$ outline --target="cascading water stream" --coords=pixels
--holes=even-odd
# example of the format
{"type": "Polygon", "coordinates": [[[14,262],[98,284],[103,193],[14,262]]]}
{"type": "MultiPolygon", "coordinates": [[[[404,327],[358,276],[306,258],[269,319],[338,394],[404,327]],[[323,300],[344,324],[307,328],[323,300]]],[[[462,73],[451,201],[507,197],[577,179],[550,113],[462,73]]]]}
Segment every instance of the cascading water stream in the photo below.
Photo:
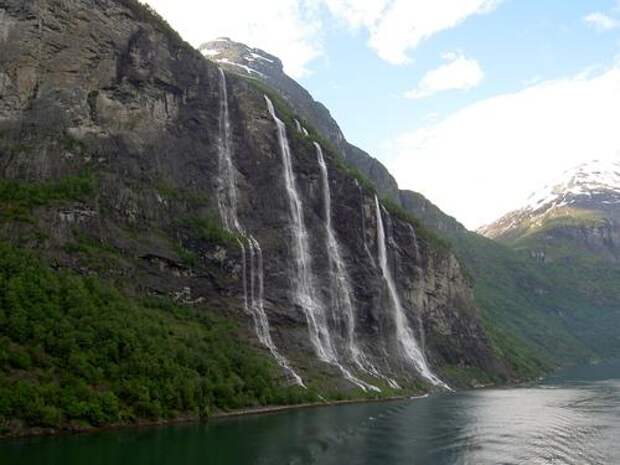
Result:
{"type": "Polygon", "coordinates": [[[283,172],[290,213],[293,236],[292,247],[294,259],[294,298],[297,305],[303,310],[308,326],[310,339],[317,354],[320,359],[337,367],[346,379],[366,391],[370,386],[353,376],[339,361],[331,336],[323,304],[320,300],[316,291],[311,262],[308,235],[303,216],[303,205],[297,189],[292,163],[292,157],[284,123],[277,117],[273,104],[269,98],[264,96],[270,114],[276,126],[278,138],[283,164],[283,172]]]}
{"type": "MultiPolygon", "coordinates": [[[[322,181],[326,236],[326,246],[327,250],[332,302],[332,311],[334,315],[334,320],[338,321],[341,314],[344,318],[347,348],[350,357],[357,367],[364,371],[371,373],[367,367],[368,363],[365,356],[357,344],[355,333],[355,317],[353,307],[353,293],[349,276],[342,255],[340,245],[337,241],[332,222],[331,192],[330,188],[328,171],[321,146],[314,141],[318,162],[322,176],[322,181]]],[[[368,389],[380,392],[378,388],[367,383],[363,383],[368,389]]]]}
{"type": "Polygon", "coordinates": [[[292,246],[294,258],[294,269],[295,273],[294,292],[295,301],[303,310],[308,322],[311,341],[316,350],[319,357],[324,361],[329,362],[335,358],[322,306],[319,302],[314,289],[307,233],[303,218],[303,207],[295,183],[291,155],[284,124],[277,116],[271,100],[266,96],[265,97],[269,112],[276,124],[279,142],[283,163],[285,185],[289,206],[293,236],[292,246]]]}
{"type": "Polygon", "coordinates": [[[217,192],[218,207],[221,214],[224,227],[230,231],[237,232],[241,232],[241,226],[238,220],[237,209],[238,201],[237,196],[236,177],[232,159],[232,143],[230,119],[229,115],[228,96],[226,78],[222,69],[218,68],[220,76],[220,104],[218,162],[219,178],[218,176],[219,184],[217,192]]]}
{"type": "Polygon", "coordinates": [[[232,159],[232,142],[228,103],[228,97],[226,79],[223,69],[219,69],[220,79],[220,107],[218,163],[220,184],[217,193],[218,205],[224,227],[229,231],[233,232],[245,237],[247,241],[247,251],[250,257],[250,296],[248,300],[248,284],[246,252],[246,247],[241,239],[238,240],[242,254],[242,274],[244,297],[244,308],[252,317],[256,334],[259,340],[270,352],[276,361],[296,384],[305,387],[301,378],[293,369],[285,357],[279,353],[271,337],[269,321],[264,309],[263,257],[260,245],[256,239],[250,234],[245,233],[238,218],[238,196],[235,170],[232,159]]]}
{"type": "Polygon", "coordinates": [[[406,320],[406,318],[388,262],[387,254],[386,237],[382,216],[382,213],[378,198],[375,195],[375,201],[377,228],[377,237],[379,256],[379,263],[386,285],[392,306],[396,331],[396,336],[402,348],[404,354],[414,365],[422,376],[434,385],[442,387],[446,389],[451,389],[433,373],[427,363],[426,359],[415,338],[406,320]]]}
{"type": "MultiPolygon", "coordinates": [[[[415,255],[415,263],[418,264],[421,262],[420,250],[416,232],[411,224],[407,224],[409,230],[413,239],[415,255]]],[[[424,328],[422,318],[420,311],[417,314],[419,333],[420,345],[423,352],[425,351],[426,344],[424,328]]]]}

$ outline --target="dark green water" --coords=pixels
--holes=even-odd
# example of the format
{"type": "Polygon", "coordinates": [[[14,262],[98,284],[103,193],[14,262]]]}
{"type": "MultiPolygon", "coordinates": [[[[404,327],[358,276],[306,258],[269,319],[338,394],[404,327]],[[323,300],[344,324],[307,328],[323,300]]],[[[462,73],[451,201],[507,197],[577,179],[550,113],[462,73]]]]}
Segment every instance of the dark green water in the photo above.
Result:
{"type": "Polygon", "coordinates": [[[130,430],[83,435],[0,442],[0,464],[72,465],[129,464],[274,465],[299,464],[342,465],[370,464],[375,465],[476,465],[517,464],[620,465],[620,362],[570,370],[554,376],[534,387],[486,390],[437,395],[417,400],[329,407],[217,421],[202,425],[188,425],[140,430],[130,430]]]}

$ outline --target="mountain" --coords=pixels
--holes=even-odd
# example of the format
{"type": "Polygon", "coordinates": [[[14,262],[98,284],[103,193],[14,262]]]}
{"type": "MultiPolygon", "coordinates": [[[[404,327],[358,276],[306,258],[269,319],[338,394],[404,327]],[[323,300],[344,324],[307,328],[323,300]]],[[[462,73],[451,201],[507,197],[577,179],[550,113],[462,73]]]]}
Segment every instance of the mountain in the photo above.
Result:
{"type": "Polygon", "coordinates": [[[203,44],[198,48],[205,56],[229,71],[260,81],[276,91],[297,112],[300,123],[311,125],[343,156],[345,160],[355,167],[372,182],[379,193],[395,202],[400,204],[400,196],[398,186],[394,178],[380,162],[359,148],[348,142],[327,108],[321,103],[314,100],[310,93],[293,79],[284,73],[282,63],[280,59],[266,52],[226,38],[221,38],[203,44]]]}
{"type": "Polygon", "coordinates": [[[387,169],[371,156],[346,143],[346,139],[323,105],[315,101],[306,90],[283,72],[280,60],[267,52],[224,38],[202,44],[200,50],[209,59],[233,73],[252,79],[281,94],[291,106],[303,116],[303,122],[313,121],[323,138],[343,154],[343,158],[368,179],[395,209],[418,223],[420,228],[429,229],[450,243],[473,279],[476,305],[480,307],[489,334],[494,335],[493,343],[496,351],[500,352],[510,359],[513,367],[524,374],[539,373],[544,363],[559,363],[571,360],[588,358],[590,353],[582,346],[556,322],[550,322],[545,309],[540,306],[529,307],[526,303],[532,290],[525,284],[533,279],[522,280],[521,275],[529,276],[529,271],[515,272],[523,265],[526,269],[529,265],[509,249],[468,231],[455,219],[447,215],[419,193],[400,189],[387,169]],[[543,333],[549,327],[555,327],[558,336],[553,338],[543,333]],[[495,278],[498,274],[507,276],[501,284],[495,283],[495,278]],[[553,346],[553,357],[541,355],[548,353],[548,346],[553,346]],[[519,304],[516,295],[524,296],[519,304]],[[384,179],[390,180],[386,190],[384,179]],[[526,347],[536,348],[535,353],[526,347]],[[488,271],[496,267],[494,274],[488,271]],[[485,262],[492,259],[492,265],[485,262]]]}
{"type": "Polygon", "coordinates": [[[618,287],[620,272],[618,241],[619,237],[618,222],[620,218],[620,163],[616,161],[592,161],[567,171],[554,183],[531,195],[527,204],[479,231],[511,251],[524,265],[535,271],[545,285],[547,298],[543,309],[558,316],[567,330],[597,358],[615,357],[620,351],[620,340],[616,329],[620,323],[620,293],[618,287]]]}
{"type": "MultiPolygon", "coordinates": [[[[349,151],[344,160],[337,148],[337,124],[306,94],[308,105],[304,110],[291,103],[296,86],[282,93],[251,76],[226,71],[244,69],[234,65],[220,67],[189,46],[154,12],[135,0],[0,1],[0,20],[4,30],[0,58],[0,427],[2,435],[62,429],[77,430],[108,424],[207,416],[214,412],[268,404],[385,396],[522,379],[535,373],[498,348],[474,301],[471,282],[451,248],[393,202],[378,198],[375,188],[346,163],[355,149],[341,141],[349,151]],[[333,142],[318,125],[335,130],[333,142]]],[[[255,73],[282,67],[275,57],[253,50],[255,73]]]]}
{"type": "MultiPolygon", "coordinates": [[[[534,199],[531,209],[519,212],[478,233],[468,231],[454,218],[447,215],[431,202],[418,193],[400,189],[387,169],[369,155],[355,148],[356,156],[324,106],[314,101],[309,93],[283,72],[281,62],[266,52],[226,39],[220,39],[200,46],[201,52],[211,60],[235,74],[246,77],[280,93],[300,116],[300,123],[313,122],[322,137],[343,154],[345,160],[363,174],[392,207],[423,229],[428,229],[448,243],[464,267],[473,284],[474,302],[481,310],[481,316],[496,352],[511,360],[512,367],[523,373],[537,373],[544,366],[560,365],[610,357],[620,353],[620,341],[611,328],[616,327],[620,296],[614,283],[618,276],[616,268],[599,267],[598,260],[615,261],[615,228],[613,174],[595,181],[584,173],[576,174],[565,181],[567,195],[551,197],[552,189],[534,199]],[[524,254],[524,245],[533,237],[525,232],[538,228],[539,218],[548,208],[550,212],[544,214],[555,224],[564,224],[563,228],[553,230],[560,240],[552,239],[547,228],[540,229],[546,239],[544,248],[538,241],[524,254]],[[597,261],[584,270],[583,266],[544,266],[538,261],[562,257],[576,261],[576,250],[587,250],[586,256],[591,262],[596,250],[597,261]],[[511,225],[522,225],[502,235],[503,227],[511,225]],[[527,227],[518,220],[521,215],[531,220],[527,227]],[[578,183],[583,189],[596,187],[586,194],[577,190],[578,183]],[[567,217],[566,211],[578,212],[567,217]],[[571,227],[579,220],[579,228],[571,227]],[[582,206],[577,210],[577,198],[582,206]],[[574,242],[582,244],[575,249],[574,242]]],[[[594,167],[590,171],[594,174],[602,169],[594,167]]]]}
{"type": "Polygon", "coordinates": [[[620,161],[604,161],[596,160],[579,166],[565,172],[558,181],[531,195],[527,204],[519,210],[509,213],[493,224],[481,228],[480,232],[486,236],[508,244],[515,248],[526,250],[535,258],[542,261],[563,260],[576,260],[580,254],[582,258],[596,259],[616,263],[620,257],[620,161]]]}

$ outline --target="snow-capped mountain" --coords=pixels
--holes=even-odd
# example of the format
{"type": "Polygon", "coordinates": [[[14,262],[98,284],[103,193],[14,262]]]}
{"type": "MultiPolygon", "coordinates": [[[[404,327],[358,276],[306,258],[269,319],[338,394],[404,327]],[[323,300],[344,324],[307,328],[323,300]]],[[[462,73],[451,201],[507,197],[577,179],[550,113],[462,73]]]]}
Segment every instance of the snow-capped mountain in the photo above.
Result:
{"type": "Polygon", "coordinates": [[[276,74],[278,75],[283,73],[283,66],[280,59],[258,48],[252,48],[244,44],[233,41],[229,38],[223,37],[212,41],[204,43],[199,47],[199,51],[206,57],[215,62],[225,67],[233,68],[236,73],[243,74],[252,77],[259,77],[266,80],[276,74]]]}
{"type": "Polygon", "coordinates": [[[561,235],[565,240],[568,236],[592,248],[604,248],[617,251],[616,243],[620,245],[620,158],[612,160],[596,160],[582,164],[566,172],[555,182],[532,194],[527,203],[523,207],[504,216],[496,222],[481,228],[478,232],[488,237],[506,242],[519,243],[526,239],[539,245],[541,241],[548,245],[561,235]]]}
{"type": "Polygon", "coordinates": [[[620,160],[608,161],[595,160],[590,162],[582,164],[571,170],[566,171],[559,182],[551,186],[547,186],[542,190],[531,195],[525,209],[535,212],[545,208],[556,208],[577,203],[585,203],[600,202],[604,204],[614,204],[620,202],[620,160]]]}

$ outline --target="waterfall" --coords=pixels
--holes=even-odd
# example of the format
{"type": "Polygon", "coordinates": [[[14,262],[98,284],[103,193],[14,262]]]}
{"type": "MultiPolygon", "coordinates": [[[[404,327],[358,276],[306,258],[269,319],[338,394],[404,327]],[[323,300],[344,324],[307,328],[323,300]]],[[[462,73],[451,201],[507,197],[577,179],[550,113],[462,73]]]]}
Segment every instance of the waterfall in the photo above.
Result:
{"type": "Polygon", "coordinates": [[[301,124],[300,123],[298,119],[294,119],[295,125],[298,133],[303,133],[301,124]]]}
{"type": "Polygon", "coordinates": [[[295,383],[305,388],[305,386],[300,376],[294,371],[285,357],[279,353],[271,337],[269,322],[264,307],[264,282],[263,257],[262,250],[259,243],[253,236],[249,236],[248,240],[250,248],[250,257],[252,262],[250,279],[251,283],[250,305],[253,310],[251,313],[253,317],[257,335],[261,343],[267,347],[278,364],[291,376],[295,383]]]}
{"type": "Polygon", "coordinates": [[[230,231],[237,232],[241,232],[241,227],[238,220],[237,209],[237,196],[236,177],[232,159],[232,146],[231,127],[229,114],[228,95],[226,79],[225,75],[222,69],[218,68],[220,76],[220,101],[219,108],[220,112],[219,125],[219,142],[218,153],[219,185],[217,191],[218,208],[221,214],[224,227],[230,231]]]}
{"type": "MultiPolygon", "coordinates": [[[[421,258],[419,245],[417,237],[415,230],[411,224],[407,224],[409,230],[411,234],[413,240],[415,252],[415,263],[417,264],[421,262],[421,258]]],[[[417,311],[417,316],[418,326],[419,330],[420,344],[422,351],[425,351],[426,344],[424,327],[423,324],[421,313],[417,311]]]]}
{"type": "Polygon", "coordinates": [[[248,298],[248,276],[247,269],[246,248],[242,240],[238,240],[242,255],[242,275],[244,299],[244,310],[252,317],[257,337],[262,344],[268,349],[276,361],[296,384],[305,387],[301,378],[290,365],[286,358],[279,353],[271,337],[269,321],[264,310],[263,284],[263,262],[262,251],[258,242],[251,234],[245,233],[238,219],[238,198],[236,174],[232,158],[232,142],[226,76],[220,67],[220,105],[218,157],[219,183],[217,194],[218,206],[224,227],[229,231],[236,233],[244,237],[247,242],[247,251],[250,257],[250,298],[248,298]]]}
{"type": "Polygon", "coordinates": [[[379,264],[386,284],[392,307],[396,331],[396,336],[401,345],[404,354],[414,365],[422,376],[435,386],[439,386],[449,389],[449,387],[438,378],[431,370],[427,363],[426,359],[417,342],[407,322],[405,314],[389,267],[387,255],[386,236],[382,216],[381,207],[375,194],[376,219],[377,223],[377,237],[379,256],[379,264]]]}
{"type": "MultiPolygon", "coordinates": [[[[329,275],[331,287],[332,311],[335,315],[334,319],[338,321],[341,314],[344,318],[347,348],[350,357],[357,367],[364,371],[374,374],[367,367],[368,363],[365,356],[360,350],[356,340],[355,331],[355,317],[353,307],[353,293],[349,275],[346,269],[339,244],[336,238],[332,223],[331,193],[328,172],[321,146],[314,141],[319,166],[321,171],[323,194],[326,237],[326,245],[329,264],[329,275]]],[[[375,386],[367,385],[367,388],[380,392],[375,386]]]]}
{"type": "Polygon", "coordinates": [[[264,97],[270,114],[276,126],[278,139],[283,165],[283,174],[289,206],[289,210],[293,235],[292,246],[294,261],[294,301],[303,311],[308,325],[310,340],[318,356],[322,361],[336,366],[347,380],[356,385],[365,391],[371,388],[368,384],[354,377],[349,370],[340,364],[332,341],[329,327],[325,313],[324,306],[319,297],[315,285],[315,279],[312,269],[308,235],[303,216],[303,205],[297,189],[292,163],[292,157],[284,123],[277,117],[272,101],[265,95],[264,97]]]}
{"type": "Polygon", "coordinates": [[[284,178],[289,207],[293,237],[292,246],[294,258],[295,284],[294,295],[295,301],[303,310],[307,319],[310,332],[311,341],[321,359],[327,362],[334,359],[334,353],[322,306],[319,302],[314,289],[307,231],[304,224],[302,203],[297,190],[292,165],[292,160],[284,123],[277,116],[271,100],[265,95],[266,102],[271,116],[276,124],[279,144],[283,162],[284,178]]]}

